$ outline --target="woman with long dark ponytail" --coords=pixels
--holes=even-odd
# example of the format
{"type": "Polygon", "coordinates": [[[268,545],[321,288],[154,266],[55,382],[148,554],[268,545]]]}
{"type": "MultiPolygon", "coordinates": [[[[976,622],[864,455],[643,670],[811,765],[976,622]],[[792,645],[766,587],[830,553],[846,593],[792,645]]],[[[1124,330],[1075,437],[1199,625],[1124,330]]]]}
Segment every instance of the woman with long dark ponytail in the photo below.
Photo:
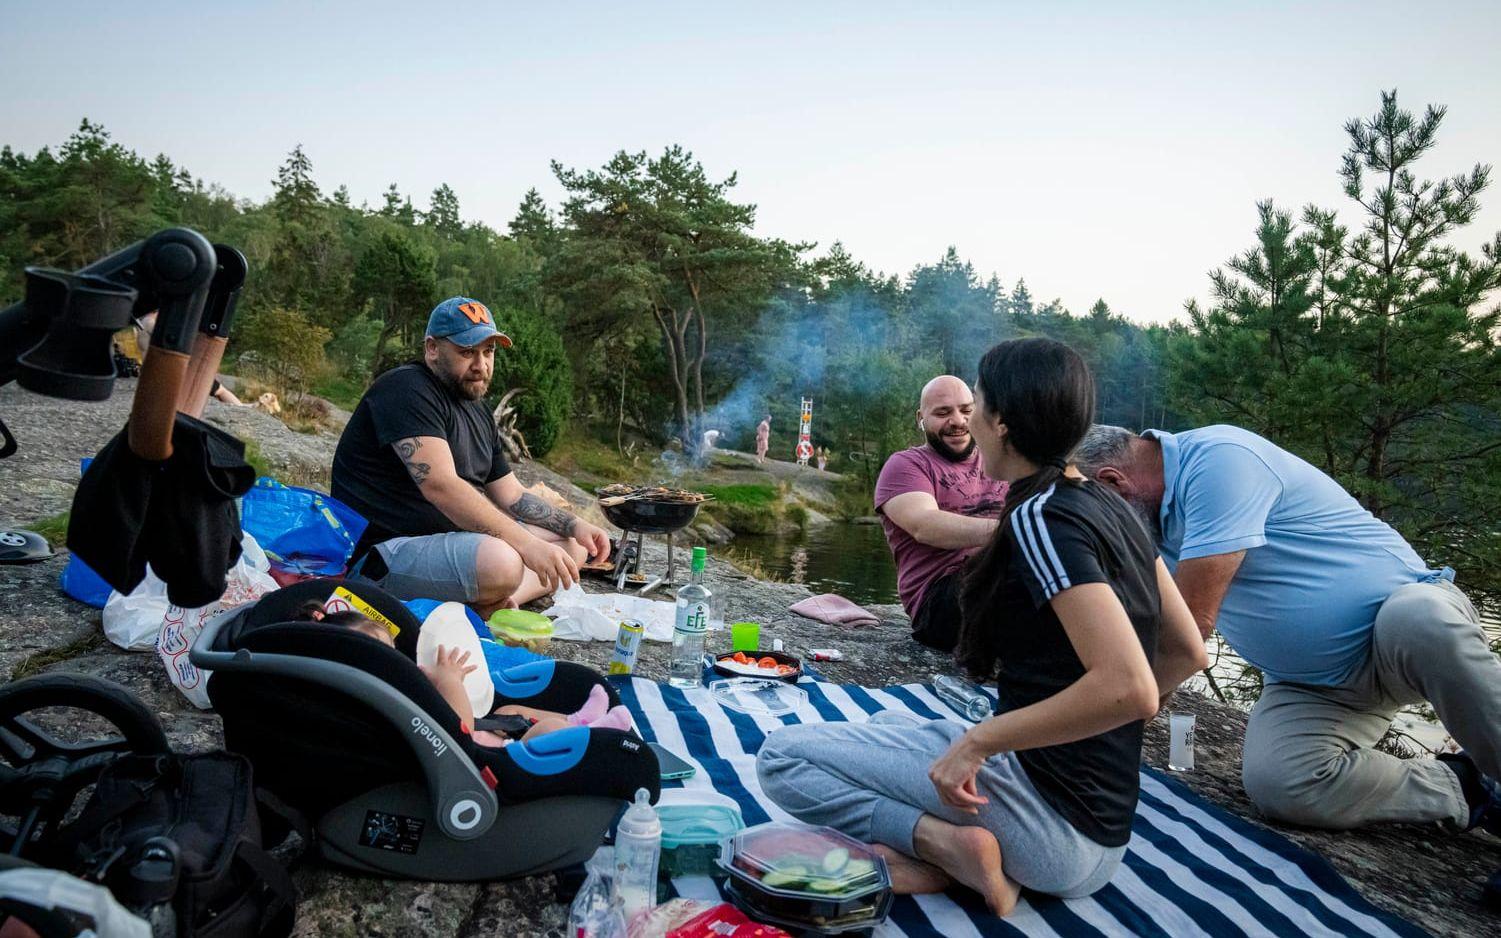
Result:
{"type": "Polygon", "coordinates": [[[1012,910],[1021,887],[1064,897],[1088,895],[1108,883],[1124,853],[1137,798],[1142,727],[1164,696],[1208,663],[1192,616],[1133,510],[1110,489],[1085,480],[1067,460],[1092,423],[1094,382],[1078,353],[1054,340],[1038,338],[1002,342],[981,358],[970,427],[990,477],[1011,484],[995,540],[970,562],[962,595],[964,614],[956,657],[974,676],[997,680],[998,714],[970,728],[952,720],[920,721],[879,713],[867,724],[811,724],[783,728],[768,736],[757,759],[762,787],[780,806],[805,821],[833,826],[876,846],[887,857],[898,892],[935,892],[955,881],[977,890],[999,916],[1012,910]]]}

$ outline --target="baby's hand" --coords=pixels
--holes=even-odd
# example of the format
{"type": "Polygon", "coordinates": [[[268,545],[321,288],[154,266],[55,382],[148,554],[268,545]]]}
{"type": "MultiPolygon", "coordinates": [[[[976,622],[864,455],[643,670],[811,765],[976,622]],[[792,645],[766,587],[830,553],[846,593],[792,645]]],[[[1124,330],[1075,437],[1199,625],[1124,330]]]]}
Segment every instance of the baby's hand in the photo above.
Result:
{"type": "Polygon", "coordinates": [[[436,659],[432,665],[423,669],[432,681],[446,680],[462,683],[463,678],[477,669],[478,665],[469,663],[470,653],[456,648],[448,648],[439,644],[436,659]]]}

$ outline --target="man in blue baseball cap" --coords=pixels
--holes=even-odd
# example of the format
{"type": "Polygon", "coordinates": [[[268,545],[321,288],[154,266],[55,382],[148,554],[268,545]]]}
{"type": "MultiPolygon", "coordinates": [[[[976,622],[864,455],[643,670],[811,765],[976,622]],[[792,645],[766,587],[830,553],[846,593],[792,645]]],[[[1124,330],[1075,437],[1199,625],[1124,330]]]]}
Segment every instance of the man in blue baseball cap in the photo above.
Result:
{"type": "Polygon", "coordinates": [[[486,304],[467,297],[452,297],[435,306],[428,321],[421,360],[396,367],[377,378],[357,406],[336,448],[332,476],[332,493],[371,522],[352,556],[352,571],[402,597],[462,601],[486,617],[497,608],[522,604],[578,580],[578,565],[590,556],[606,560],[610,547],[607,533],[525,490],[512,472],[484,397],[492,379],[496,348],[511,348],[511,338],[499,331],[486,304]]]}

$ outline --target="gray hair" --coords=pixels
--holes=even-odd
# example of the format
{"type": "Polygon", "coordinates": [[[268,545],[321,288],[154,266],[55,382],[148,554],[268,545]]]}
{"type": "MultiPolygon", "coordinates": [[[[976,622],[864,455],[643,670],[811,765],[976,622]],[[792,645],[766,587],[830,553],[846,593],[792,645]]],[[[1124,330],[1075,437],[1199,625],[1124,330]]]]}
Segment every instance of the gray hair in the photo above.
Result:
{"type": "Polygon", "coordinates": [[[1130,444],[1138,436],[1134,432],[1115,425],[1094,424],[1070,455],[1070,460],[1085,476],[1093,478],[1100,469],[1107,466],[1119,467],[1131,461],[1130,444]]]}

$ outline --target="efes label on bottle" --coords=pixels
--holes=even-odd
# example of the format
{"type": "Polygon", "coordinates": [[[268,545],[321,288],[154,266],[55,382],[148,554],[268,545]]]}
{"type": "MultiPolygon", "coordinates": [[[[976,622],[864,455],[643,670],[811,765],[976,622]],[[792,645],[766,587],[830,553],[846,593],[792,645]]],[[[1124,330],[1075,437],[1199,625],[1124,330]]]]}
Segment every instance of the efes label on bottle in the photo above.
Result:
{"type": "Polygon", "coordinates": [[[688,632],[706,632],[708,627],[709,607],[707,603],[697,602],[699,603],[691,603],[678,607],[677,614],[676,628],[681,631],[688,632]]]}

